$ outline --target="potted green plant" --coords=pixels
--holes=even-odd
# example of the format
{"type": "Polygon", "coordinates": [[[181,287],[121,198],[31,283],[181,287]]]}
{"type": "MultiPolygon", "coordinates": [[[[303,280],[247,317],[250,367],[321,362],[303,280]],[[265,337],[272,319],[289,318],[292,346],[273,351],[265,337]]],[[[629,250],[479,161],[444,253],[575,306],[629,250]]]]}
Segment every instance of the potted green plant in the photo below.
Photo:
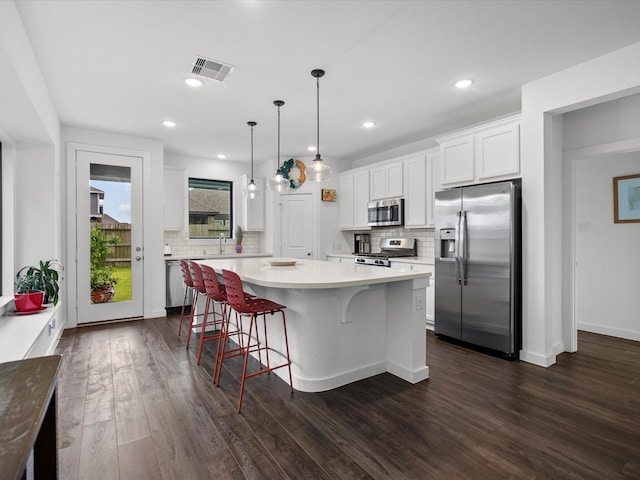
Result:
{"type": "Polygon", "coordinates": [[[16,274],[14,301],[17,311],[22,312],[36,311],[41,309],[43,303],[53,303],[54,306],[58,304],[61,275],[64,266],[57,260],[53,260],[39,261],[39,267],[31,266],[26,266],[21,268],[16,274]]]}
{"type": "Polygon", "coordinates": [[[111,301],[115,294],[115,286],[119,280],[114,273],[113,267],[106,265],[106,256],[112,251],[111,247],[119,242],[119,238],[114,236],[106,236],[102,230],[95,224],[91,229],[90,245],[91,251],[90,279],[91,297],[91,303],[106,303],[111,301]]]}

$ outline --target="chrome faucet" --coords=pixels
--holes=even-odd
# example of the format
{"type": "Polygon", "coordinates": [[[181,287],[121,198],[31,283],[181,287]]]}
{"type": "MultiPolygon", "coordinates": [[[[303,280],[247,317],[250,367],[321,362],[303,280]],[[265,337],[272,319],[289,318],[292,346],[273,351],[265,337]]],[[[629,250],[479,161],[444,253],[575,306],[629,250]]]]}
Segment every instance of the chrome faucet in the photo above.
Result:
{"type": "Polygon", "coordinates": [[[220,233],[219,236],[219,254],[222,254],[223,252],[222,247],[222,243],[223,239],[226,243],[226,239],[224,233],[220,233]]]}

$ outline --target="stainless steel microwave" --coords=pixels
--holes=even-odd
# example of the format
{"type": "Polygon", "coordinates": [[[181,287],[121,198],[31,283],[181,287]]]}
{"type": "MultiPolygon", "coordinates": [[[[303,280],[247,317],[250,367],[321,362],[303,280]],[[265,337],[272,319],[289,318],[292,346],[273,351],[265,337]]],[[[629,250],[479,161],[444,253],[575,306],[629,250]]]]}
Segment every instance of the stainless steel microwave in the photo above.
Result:
{"type": "Polygon", "coordinates": [[[368,226],[399,226],[403,225],[404,217],[404,200],[400,198],[395,199],[387,199],[368,203],[368,226]]]}

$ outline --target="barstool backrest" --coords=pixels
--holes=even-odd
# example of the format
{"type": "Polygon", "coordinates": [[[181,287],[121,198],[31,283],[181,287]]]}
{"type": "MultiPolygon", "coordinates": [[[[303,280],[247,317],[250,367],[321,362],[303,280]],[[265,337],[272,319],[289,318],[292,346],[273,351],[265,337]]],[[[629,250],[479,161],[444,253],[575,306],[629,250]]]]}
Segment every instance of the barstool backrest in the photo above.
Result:
{"type": "Polygon", "coordinates": [[[203,294],[206,294],[206,290],[204,282],[200,265],[194,261],[191,261],[189,265],[190,269],[191,277],[193,281],[193,285],[196,291],[203,294]]]}
{"type": "Polygon", "coordinates": [[[226,301],[226,296],[224,291],[218,281],[217,275],[213,267],[204,264],[200,265],[202,270],[202,275],[206,291],[206,295],[214,300],[219,302],[226,301]]]}
{"type": "Polygon", "coordinates": [[[184,283],[189,287],[194,287],[193,282],[190,271],[189,262],[186,260],[180,260],[180,263],[181,271],[184,283]]]}
{"type": "Polygon", "coordinates": [[[246,298],[244,293],[241,279],[235,272],[223,269],[222,271],[226,292],[227,300],[233,309],[239,313],[250,313],[251,311],[246,302],[246,298]]]}

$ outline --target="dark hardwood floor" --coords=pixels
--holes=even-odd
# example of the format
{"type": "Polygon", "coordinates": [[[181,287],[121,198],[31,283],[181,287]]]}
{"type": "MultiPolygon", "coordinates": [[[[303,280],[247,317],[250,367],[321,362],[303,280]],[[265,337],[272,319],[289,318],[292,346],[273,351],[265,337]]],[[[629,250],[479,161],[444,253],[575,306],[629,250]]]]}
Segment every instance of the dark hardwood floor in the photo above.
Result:
{"type": "Polygon", "coordinates": [[[195,338],[187,352],[183,337],[177,337],[177,316],[66,330],[57,350],[64,355],[58,390],[58,442],[61,479],[190,479],[299,478],[454,479],[640,479],[640,343],[580,332],[578,354],[560,354],[556,365],[546,369],[522,362],[509,362],[449,344],[428,333],[426,350],[431,379],[413,386],[387,373],[324,393],[290,393],[288,386],[275,375],[264,375],[248,380],[241,416],[236,411],[241,359],[227,360],[219,389],[211,384],[212,354],[206,351],[201,367],[195,364],[195,338]]]}

